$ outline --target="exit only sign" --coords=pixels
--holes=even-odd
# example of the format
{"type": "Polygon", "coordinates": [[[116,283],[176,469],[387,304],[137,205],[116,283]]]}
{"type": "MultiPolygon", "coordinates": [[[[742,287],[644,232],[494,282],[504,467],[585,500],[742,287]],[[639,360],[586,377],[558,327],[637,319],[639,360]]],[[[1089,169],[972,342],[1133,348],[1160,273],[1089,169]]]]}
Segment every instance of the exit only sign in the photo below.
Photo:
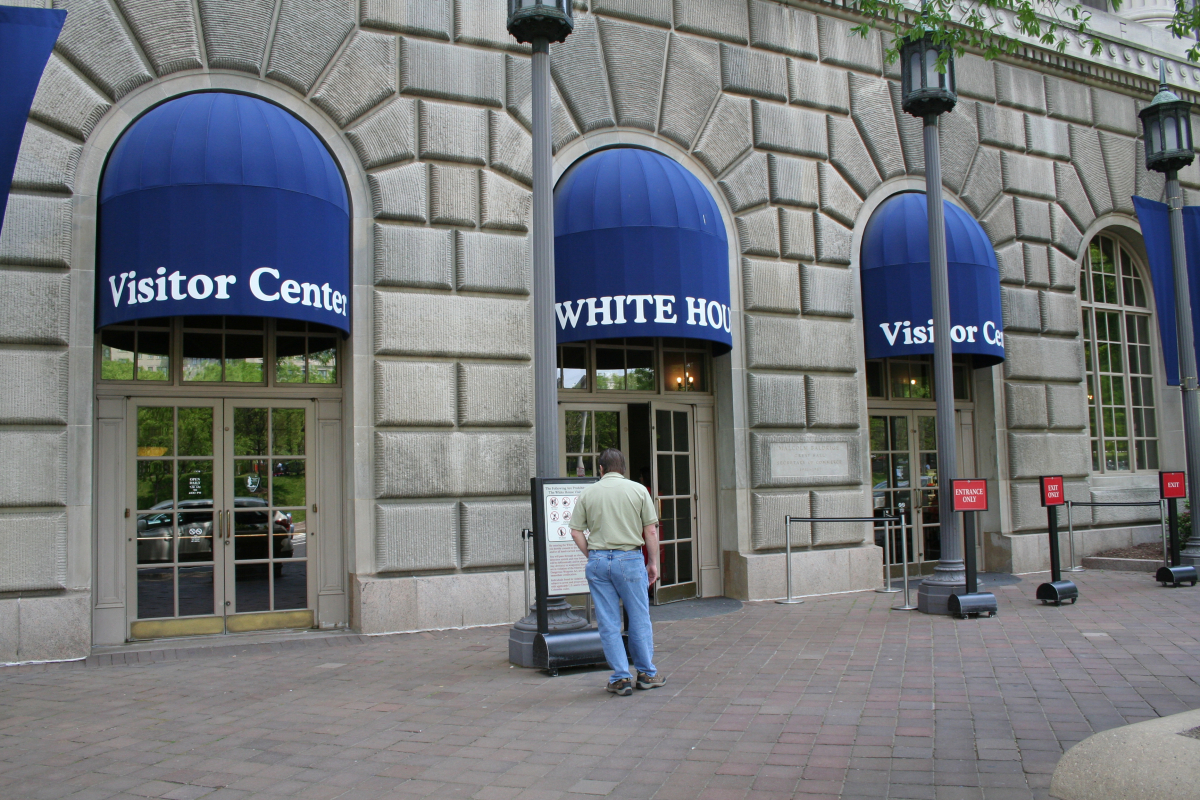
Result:
{"type": "Polygon", "coordinates": [[[952,481],[953,498],[955,511],[988,511],[988,506],[986,479],[958,479],[952,481]]]}
{"type": "Polygon", "coordinates": [[[1044,476],[1040,479],[1041,495],[1041,506],[1046,507],[1064,505],[1066,502],[1064,480],[1062,476],[1044,476]]]}

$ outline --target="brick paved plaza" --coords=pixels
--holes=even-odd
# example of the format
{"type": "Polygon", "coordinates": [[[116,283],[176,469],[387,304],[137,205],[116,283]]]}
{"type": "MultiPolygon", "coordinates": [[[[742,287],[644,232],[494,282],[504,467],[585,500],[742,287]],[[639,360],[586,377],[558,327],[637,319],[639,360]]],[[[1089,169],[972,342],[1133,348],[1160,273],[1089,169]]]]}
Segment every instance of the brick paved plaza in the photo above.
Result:
{"type": "Polygon", "coordinates": [[[1077,575],[1083,599],[1074,607],[1042,607],[1031,600],[1039,575],[996,590],[1002,614],[992,620],[962,621],[887,610],[896,597],[864,593],[809,599],[803,605],[749,604],[731,614],[657,624],[659,666],[671,676],[668,687],[622,699],[603,692],[604,671],[573,671],[555,679],[507,665],[507,627],[365,638],[356,636],[101,656],[68,665],[38,665],[0,670],[0,798],[323,798],[654,798],[658,800],[733,800],[737,798],[928,798],[1005,800],[1046,797],[1051,772],[1064,749],[1097,730],[1200,707],[1200,589],[1161,589],[1144,573],[1090,572],[1077,575]]]}

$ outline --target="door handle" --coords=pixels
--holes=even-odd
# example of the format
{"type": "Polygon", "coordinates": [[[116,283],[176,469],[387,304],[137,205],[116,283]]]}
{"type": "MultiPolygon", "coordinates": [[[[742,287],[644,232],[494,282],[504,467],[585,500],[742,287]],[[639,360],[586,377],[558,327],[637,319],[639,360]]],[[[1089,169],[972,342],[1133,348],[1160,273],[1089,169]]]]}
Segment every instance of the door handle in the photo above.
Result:
{"type": "Polygon", "coordinates": [[[232,525],[231,512],[227,510],[225,512],[225,536],[227,545],[231,541],[232,533],[232,525]]]}

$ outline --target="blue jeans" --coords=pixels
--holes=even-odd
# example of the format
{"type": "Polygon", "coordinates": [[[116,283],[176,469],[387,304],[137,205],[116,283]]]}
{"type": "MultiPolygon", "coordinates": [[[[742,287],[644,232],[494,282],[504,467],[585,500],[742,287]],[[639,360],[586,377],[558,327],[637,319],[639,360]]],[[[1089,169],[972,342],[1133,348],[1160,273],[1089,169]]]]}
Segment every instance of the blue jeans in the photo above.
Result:
{"type": "Polygon", "coordinates": [[[609,682],[630,678],[628,659],[622,639],[622,619],[619,601],[624,603],[629,625],[628,638],[635,669],[649,676],[655,676],[657,671],[653,663],[653,634],[648,605],[648,577],[641,551],[589,550],[586,573],[596,613],[600,635],[607,661],[614,671],[609,682]]]}

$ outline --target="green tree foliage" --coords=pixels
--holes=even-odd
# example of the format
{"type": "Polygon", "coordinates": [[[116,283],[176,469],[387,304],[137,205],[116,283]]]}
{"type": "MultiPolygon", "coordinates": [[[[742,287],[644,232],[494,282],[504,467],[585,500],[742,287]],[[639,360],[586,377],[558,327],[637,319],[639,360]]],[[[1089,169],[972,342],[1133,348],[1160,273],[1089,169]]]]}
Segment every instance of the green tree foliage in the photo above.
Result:
{"type": "MultiPolygon", "coordinates": [[[[1007,54],[1014,54],[1031,39],[1056,52],[1065,52],[1068,45],[1078,36],[1095,56],[1101,52],[1104,42],[1095,36],[1090,26],[1092,15],[1086,6],[1061,0],[977,0],[968,4],[954,0],[927,0],[918,7],[903,0],[858,0],[855,9],[867,19],[852,29],[864,38],[874,28],[882,26],[894,33],[894,38],[888,45],[884,55],[890,63],[896,59],[903,39],[909,36],[927,34],[936,42],[948,46],[943,56],[943,66],[950,50],[961,57],[969,48],[990,59],[1007,54]],[[1024,39],[1015,38],[1005,33],[1001,18],[1010,19],[1024,39]]],[[[1175,16],[1168,30],[1190,44],[1186,57],[1193,62],[1200,61],[1200,45],[1197,41],[1197,33],[1200,29],[1200,4],[1184,0],[1177,0],[1175,16]]],[[[1114,12],[1119,8],[1121,0],[1110,0],[1114,12]]]]}

